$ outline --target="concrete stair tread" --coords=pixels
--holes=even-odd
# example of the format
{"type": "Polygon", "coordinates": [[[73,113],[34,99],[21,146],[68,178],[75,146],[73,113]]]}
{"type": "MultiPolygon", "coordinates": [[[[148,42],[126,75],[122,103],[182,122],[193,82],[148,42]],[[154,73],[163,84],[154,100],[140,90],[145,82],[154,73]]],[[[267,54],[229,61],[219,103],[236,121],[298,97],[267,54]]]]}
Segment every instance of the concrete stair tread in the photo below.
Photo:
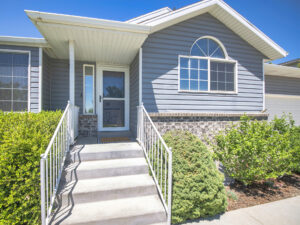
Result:
{"type": "Polygon", "coordinates": [[[70,216],[63,220],[61,224],[95,224],[98,222],[102,224],[110,224],[109,221],[111,221],[111,224],[121,224],[125,225],[134,224],[138,224],[133,221],[138,217],[142,217],[149,215],[151,215],[152,220],[157,220],[149,223],[161,222],[165,221],[165,211],[158,196],[156,195],[150,195],[152,196],[147,196],[114,200],[107,201],[93,202],[80,204],[76,204],[73,208],[70,216]],[[124,222],[120,223],[120,220],[124,222]],[[132,218],[132,221],[129,219],[132,218]]]}
{"type": "Polygon", "coordinates": [[[97,178],[92,179],[78,180],[72,192],[73,195],[86,193],[112,191],[123,189],[134,188],[150,186],[153,186],[155,189],[155,185],[152,178],[147,174],[142,174],[138,175],[118,176],[111,177],[97,178]]]}
{"type": "Polygon", "coordinates": [[[116,159],[104,160],[88,161],[84,161],[80,163],[77,169],[77,171],[87,171],[101,169],[110,169],[126,167],[143,166],[147,166],[147,164],[145,160],[146,159],[141,157],[139,158],[132,158],[116,159]]]}

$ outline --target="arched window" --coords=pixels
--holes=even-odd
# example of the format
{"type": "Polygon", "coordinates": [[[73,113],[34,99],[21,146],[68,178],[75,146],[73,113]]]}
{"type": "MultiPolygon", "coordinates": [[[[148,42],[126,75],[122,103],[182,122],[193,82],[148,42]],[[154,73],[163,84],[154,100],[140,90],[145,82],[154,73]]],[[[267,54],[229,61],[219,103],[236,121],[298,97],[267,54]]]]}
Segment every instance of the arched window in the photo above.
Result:
{"type": "Polygon", "coordinates": [[[228,56],[225,48],[221,42],[217,39],[213,37],[206,36],[198,39],[194,42],[190,50],[190,56],[180,56],[179,59],[180,60],[179,65],[180,70],[179,71],[180,75],[179,76],[180,80],[179,85],[179,91],[204,92],[218,92],[235,93],[237,92],[236,81],[236,61],[228,59],[228,56]]]}

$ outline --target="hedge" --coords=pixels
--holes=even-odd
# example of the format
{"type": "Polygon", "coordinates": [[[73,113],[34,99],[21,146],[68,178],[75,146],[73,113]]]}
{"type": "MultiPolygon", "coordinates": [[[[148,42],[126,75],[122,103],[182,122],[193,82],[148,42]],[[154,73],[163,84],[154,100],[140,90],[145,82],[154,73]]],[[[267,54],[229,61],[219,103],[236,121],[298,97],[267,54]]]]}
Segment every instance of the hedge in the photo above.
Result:
{"type": "Polygon", "coordinates": [[[54,112],[42,112],[37,114],[33,113],[6,113],[0,112],[0,224],[40,224],[40,172],[39,170],[40,156],[45,150],[62,114],[61,110],[54,112]]]}
{"type": "Polygon", "coordinates": [[[275,118],[272,122],[252,120],[246,116],[242,116],[240,125],[236,125],[228,129],[223,133],[216,136],[216,144],[214,147],[214,151],[217,158],[221,161],[225,168],[225,172],[230,176],[246,185],[262,180],[266,180],[289,174],[299,165],[299,141],[296,136],[293,121],[288,119],[286,116],[279,118],[275,118]]]}
{"type": "Polygon", "coordinates": [[[177,223],[196,218],[212,216],[224,212],[227,206],[227,202],[224,185],[223,184],[224,177],[217,169],[212,157],[212,153],[207,148],[196,136],[186,131],[168,131],[163,137],[169,147],[172,147],[173,157],[173,181],[172,204],[172,223],[177,223]]]}

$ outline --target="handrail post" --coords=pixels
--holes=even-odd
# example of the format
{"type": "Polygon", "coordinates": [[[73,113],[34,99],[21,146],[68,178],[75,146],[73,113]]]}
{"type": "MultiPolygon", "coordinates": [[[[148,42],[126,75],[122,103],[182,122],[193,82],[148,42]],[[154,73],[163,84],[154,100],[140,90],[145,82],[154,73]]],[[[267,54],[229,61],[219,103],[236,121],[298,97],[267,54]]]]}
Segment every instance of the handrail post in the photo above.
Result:
{"type": "Polygon", "coordinates": [[[169,148],[170,152],[169,155],[168,168],[169,166],[168,171],[168,213],[167,224],[170,225],[171,223],[171,218],[172,202],[172,148],[169,148]]]}
{"type": "Polygon", "coordinates": [[[42,225],[46,225],[46,219],[45,202],[45,159],[43,157],[44,155],[41,156],[40,165],[40,174],[41,190],[40,188],[41,194],[41,223],[42,225]]]}

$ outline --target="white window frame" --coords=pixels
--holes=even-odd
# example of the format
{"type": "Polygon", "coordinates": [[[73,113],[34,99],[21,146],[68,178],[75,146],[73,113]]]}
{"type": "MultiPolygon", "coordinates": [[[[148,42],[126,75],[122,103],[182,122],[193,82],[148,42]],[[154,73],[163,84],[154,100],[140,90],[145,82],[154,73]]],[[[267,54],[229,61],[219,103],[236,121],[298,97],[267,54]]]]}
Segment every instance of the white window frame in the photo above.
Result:
{"type": "Polygon", "coordinates": [[[94,115],[96,114],[95,109],[95,65],[91,64],[83,64],[83,114],[86,115],[94,115]],[[86,77],[85,71],[85,67],[92,67],[93,69],[93,93],[92,91],[93,95],[93,113],[86,113],[85,110],[85,75],[86,77]]]}
{"type": "MultiPolygon", "coordinates": [[[[238,92],[238,62],[235,60],[223,59],[208,57],[193,56],[179,55],[178,58],[178,92],[182,92],[182,93],[186,92],[191,93],[203,93],[230,94],[237,94],[238,92]],[[208,89],[207,91],[195,90],[181,90],[180,87],[180,58],[185,58],[192,59],[190,58],[199,59],[203,59],[208,60],[208,89]],[[217,62],[232,63],[234,64],[234,91],[211,91],[211,87],[210,78],[211,77],[210,64],[211,61],[217,62]]],[[[189,79],[190,81],[190,76],[189,79]]]]}
{"type": "MultiPolygon", "coordinates": [[[[0,49],[0,52],[11,53],[17,53],[24,54],[28,54],[28,75],[27,73],[28,79],[28,90],[27,94],[28,94],[27,98],[27,102],[28,106],[27,107],[27,111],[30,112],[31,110],[31,78],[31,51],[27,50],[23,50],[9,49],[0,49]]],[[[20,111],[12,111],[15,112],[22,112],[20,111]]]]}

